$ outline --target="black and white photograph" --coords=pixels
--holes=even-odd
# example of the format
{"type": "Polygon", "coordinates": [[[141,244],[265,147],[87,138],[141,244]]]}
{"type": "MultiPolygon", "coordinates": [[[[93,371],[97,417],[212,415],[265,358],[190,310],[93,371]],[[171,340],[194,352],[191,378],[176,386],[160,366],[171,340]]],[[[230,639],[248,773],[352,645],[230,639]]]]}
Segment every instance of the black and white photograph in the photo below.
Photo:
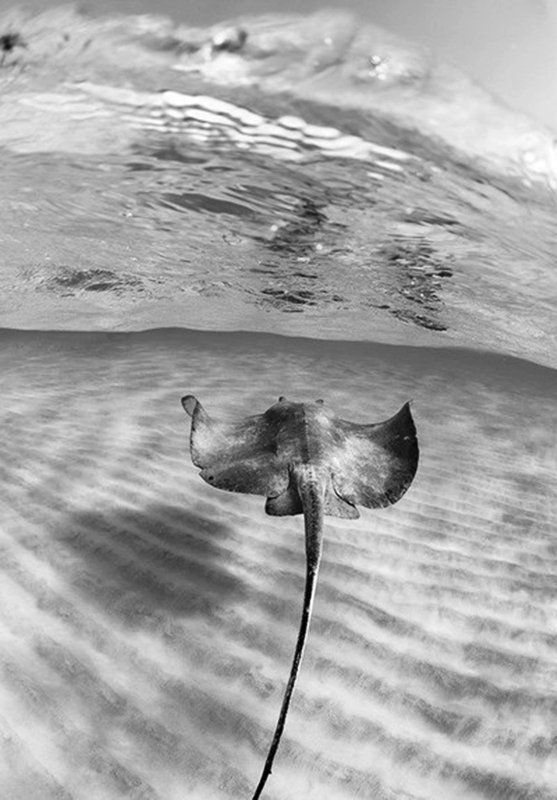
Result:
{"type": "Polygon", "coordinates": [[[557,0],[0,0],[0,800],[557,800],[557,0]]]}

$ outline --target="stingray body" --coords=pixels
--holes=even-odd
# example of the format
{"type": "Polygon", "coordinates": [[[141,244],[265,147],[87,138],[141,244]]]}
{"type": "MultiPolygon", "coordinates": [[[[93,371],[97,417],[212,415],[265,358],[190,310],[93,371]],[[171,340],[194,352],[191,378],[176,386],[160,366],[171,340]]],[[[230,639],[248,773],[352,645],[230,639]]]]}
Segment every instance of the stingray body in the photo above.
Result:
{"type": "Polygon", "coordinates": [[[358,519],[357,504],[369,508],[383,507],[394,503],[404,494],[414,477],[418,462],[418,447],[415,428],[408,402],[394,416],[384,422],[373,424],[358,424],[340,419],[328,411],[321,400],[314,403],[295,403],[282,398],[262,414],[247,417],[235,423],[222,422],[210,416],[194,396],[182,397],[182,405],[192,419],[190,445],[193,463],[201,469],[200,475],[210,485],[229,491],[267,496],[265,511],[276,516],[303,514],[305,523],[306,579],[301,622],[291,670],[276,728],[263,771],[252,800],[259,798],[270,774],[285,723],[308,632],[322,548],[324,515],[358,519]]]}

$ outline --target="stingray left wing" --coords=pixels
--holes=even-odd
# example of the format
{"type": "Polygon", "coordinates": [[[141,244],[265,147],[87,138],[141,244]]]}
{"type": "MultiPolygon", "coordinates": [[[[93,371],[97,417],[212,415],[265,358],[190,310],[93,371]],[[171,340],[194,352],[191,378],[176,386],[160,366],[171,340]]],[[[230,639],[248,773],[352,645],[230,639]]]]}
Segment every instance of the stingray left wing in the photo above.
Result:
{"type": "Polygon", "coordinates": [[[368,508],[384,507],[397,502],[411,484],[417,469],[419,455],[416,431],[408,402],[396,415],[382,423],[362,425],[342,420],[334,420],[338,435],[335,439],[334,451],[331,455],[332,481],[336,494],[351,505],[361,505],[368,508]]]}
{"type": "Polygon", "coordinates": [[[288,467],[277,458],[273,432],[263,415],[249,416],[236,423],[222,422],[211,417],[195,397],[188,395],[181,402],[186,412],[192,419],[190,446],[193,463],[201,469],[200,475],[210,485],[230,491],[275,497],[287,489],[289,480],[288,467]]]}

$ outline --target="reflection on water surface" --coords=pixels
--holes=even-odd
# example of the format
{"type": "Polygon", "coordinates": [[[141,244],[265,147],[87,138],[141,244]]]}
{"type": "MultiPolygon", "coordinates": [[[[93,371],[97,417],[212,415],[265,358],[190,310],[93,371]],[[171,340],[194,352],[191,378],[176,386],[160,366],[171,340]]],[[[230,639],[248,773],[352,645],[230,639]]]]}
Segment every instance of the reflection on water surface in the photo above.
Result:
{"type": "Polygon", "coordinates": [[[509,339],[515,325],[527,325],[535,334],[525,349],[535,350],[535,339],[551,329],[552,308],[542,290],[548,286],[554,224],[543,205],[510,188],[506,191],[478,183],[474,175],[426,163],[427,174],[371,172],[360,160],[319,158],[293,165],[267,157],[228,151],[214,152],[201,145],[186,145],[177,138],[168,147],[155,140],[134,145],[133,159],[127,154],[102,159],[39,155],[8,156],[4,205],[6,310],[15,302],[28,325],[46,293],[59,307],[78,311],[87,294],[95,291],[98,310],[111,312],[117,325],[140,323],[145,310],[167,302],[175,319],[182,309],[184,323],[195,325],[195,296],[209,298],[240,326],[249,309],[260,309],[261,327],[273,328],[277,312],[307,313],[326,323],[342,310],[346,314],[345,337],[368,336],[389,316],[409,327],[445,332],[456,342],[470,338],[486,348],[509,339]],[[533,301],[539,306],[535,320],[530,316],[533,301]],[[514,223],[528,214],[528,225],[514,223]]]}
{"type": "MultiPolygon", "coordinates": [[[[93,21],[53,12],[45,15],[42,29],[21,29],[29,48],[0,72],[7,89],[0,104],[5,160],[3,200],[3,310],[7,326],[117,329],[180,325],[193,327],[244,328],[340,338],[473,346],[518,354],[553,364],[556,227],[552,197],[507,155],[512,144],[508,127],[504,127],[507,174],[499,161],[476,160],[448,145],[454,137],[446,102],[458,88],[471,110],[467,144],[473,141],[478,109],[509,126],[505,114],[450,72],[441,72],[392,41],[386,76],[359,75],[365,47],[378,48],[377,33],[357,33],[346,18],[335,29],[333,17],[317,16],[313,27],[287,20],[250,23],[247,40],[224,46],[232,33],[174,32],[196,47],[167,46],[168,29],[153,21],[93,21]],[[429,130],[435,101],[447,120],[436,139],[429,130]],[[403,122],[396,109],[415,112],[421,102],[423,114],[403,122]],[[324,74],[330,75],[330,95],[324,94],[324,74]],[[316,80],[315,100],[307,88],[316,80]]],[[[532,135],[529,164],[534,168],[543,140],[532,135]]],[[[528,138],[517,122],[515,150],[528,138]]]]}

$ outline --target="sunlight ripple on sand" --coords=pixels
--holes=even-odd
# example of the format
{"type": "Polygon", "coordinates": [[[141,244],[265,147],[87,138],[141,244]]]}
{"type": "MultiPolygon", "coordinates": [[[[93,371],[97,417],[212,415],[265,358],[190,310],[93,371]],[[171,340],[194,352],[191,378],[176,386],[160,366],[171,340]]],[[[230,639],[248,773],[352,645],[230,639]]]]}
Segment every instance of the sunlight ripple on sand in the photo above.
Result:
{"type": "Polygon", "coordinates": [[[385,419],[411,396],[422,455],[416,482],[396,507],[362,514],[361,521],[327,520],[324,559],[306,658],[267,797],[408,800],[550,800],[557,795],[555,754],[557,657],[554,446],[556,380],[552,371],[515,360],[462,352],[221,334],[153,331],[147,334],[2,334],[0,368],[7,377],[2,397],[0,643],[0,782],[4,798],[103,800],[122,798],[249,798],[270,740],[294,644],[302,596],[304,560],[300,518],[266,518],[261,498],[217,492],[200,481],[188,455],[188,425],[178,398],[191,390],[215,413],[238,415],[261,412],[281,394],[303,400],[321,396],[343,417],[360,421],[385,419]]]}

